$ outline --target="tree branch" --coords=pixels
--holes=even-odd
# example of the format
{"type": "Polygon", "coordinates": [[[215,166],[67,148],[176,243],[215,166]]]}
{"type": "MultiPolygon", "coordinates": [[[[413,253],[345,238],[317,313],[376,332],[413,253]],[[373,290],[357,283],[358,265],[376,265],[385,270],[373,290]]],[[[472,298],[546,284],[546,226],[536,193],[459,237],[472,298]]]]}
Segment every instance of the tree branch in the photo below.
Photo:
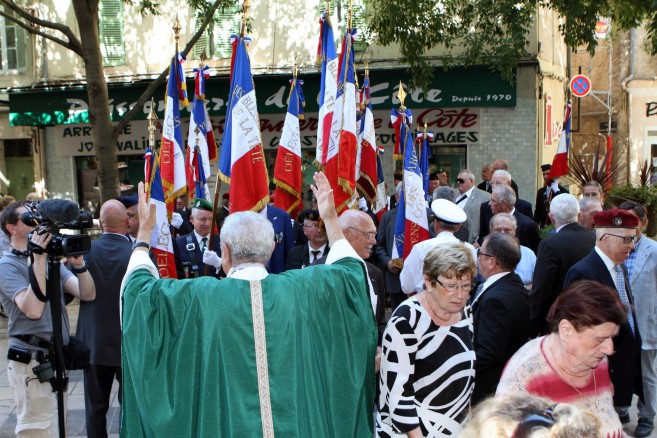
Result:
{"type": "MultiPolygon", "coordinates": [[[[152,81],[133,106],[121,119],[115,126],[114,133],[118,138],[118,135],[137,114],[159,86],[164,82],[169,72],[168,65],[160,74],[157,78],[152,81]]],[[[201,26],[186,45],[182,52],[185,57],[188,54],[204,32],[210,22],[214,18],[214,13],[225,0],[215,0],[214,4],[209,9],[204,21],[201,26]]]]}
{"type": "Polygon", "coordinates": [[[13,11],[27,22],[43,27],[59,31],[67,37],[68,43],[61,39],[38,30],[34,29],[13,17],[8,16],[3,12],[2,15],[27,30],[28,32],[42,36],[58,44],[59,44],[81,56],[82,52],[81,44],[79,40],[75,35],[70,27],[59,23],[41,19],[32,15],[10,0],[0,0],[0,3],[13,11]]]}

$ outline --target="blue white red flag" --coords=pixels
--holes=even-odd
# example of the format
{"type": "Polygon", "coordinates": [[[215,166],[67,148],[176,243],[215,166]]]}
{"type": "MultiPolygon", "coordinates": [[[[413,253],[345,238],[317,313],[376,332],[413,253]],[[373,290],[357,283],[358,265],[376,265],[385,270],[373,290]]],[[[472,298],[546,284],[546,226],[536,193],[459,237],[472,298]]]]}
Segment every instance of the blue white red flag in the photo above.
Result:
{"type": "Polygon", "coordinates": [[[209,200],[209,193],[206,189],[207,178],[210,174],[210,163],[217,159],[217,149],[213,131],[205,103],[205,79],[210,76],[205,72],[210,68],[206,66],[201,69],[194,69],[195,75],[195,90],[189,129],[187,145],[186,173],[187,179],[187,189],[190,198],[204,198],[209,200]]]}
{"type": "Polygon", "coordinates": [[[227,109],[219,165],[219,177],[230,185],[229,194],[229,208],[231,212],[248,211],[260,211],[268,202],[269,198],[267,169],[265,163],[260,131],[256,97],[246,45],[245,38],[239,37],[236,48],[235,59],[227,105],[227,109]]]}
{"type": "Polygon", "coordinates": [[[363,86],[361,94],[361,113],[359,129],[359,146],[357,160],[357,186],[368,200],[373,203],[377,195],[378,176],[377,169],[377,156],[376,135],[374,125],[374,119],[372,110],[370,90],[370,82],[369,75],[366,73],[364,77],[363,86]]]}
{"type": "Polygon", "coordinates": [[[572,105],[570,101],[569,101],[566,108],[564,118],[563,129],[561,133],[560,139],[556,155],[554,156],[552,166],[550,170],[549,177],[551,180],[569,174],[568,156],[571,140],[571,111],[572,105]]]}
{"type": "Polygon", "coordinates": [[[186,180],[184,148],[180,111],[181,104],[184,108],[188,105],[185,81],[181,64],[185,60],[181,55],[177,55],[172,58],[169,74],[167,89],[165,114],[163,122],[162,141],[159,155],[161,164],[162,185],[164,192],[164,197],[169,217],[175,209],[175,199],[186,192],[186,180]]]}
{"type": "Polygon", "coordinates": [[[301,87],[304,81],[296,79],[292,79],[287,111],[279,145],[274,172],[274,183],[276,187],[274,205],[290,214],[291,218],[296,218],[302,209],[302,169],[300,125],[299,121],[303,119],[303,108],[305,104],[305,99],[301,87]]]}
{"type": "Polygon", "coordinates": [[[316,156],[316,161],[321,167],[325,166],[328,160],[328,151],[330,134],[335,105],[335,101],[337,92],[338,60],[333,31],[328,11],[321,14],[320,19],[320,37],[318,47],[318,56],[321,60],[321,70],[317,137],[316,156]]]}
{"type": "Polygon", "coordinates": [[[393,152],[393,160],[398,160],[403,159],[403,153],[401,150],[402,138],[400,130],[402,123],[406,124],[409,128],[412,124],[412,113],[410,109],[406,109],[402,114],[397,109],[393,108],[391,112],[391,123],[395,130],[395,144],[393,152]]]}
{"type": "Polygon", "coordinates": [[[151,181],[149,193],[150,196],[149,205],[156,205],[156,224],[152,234],[150,243],[159,273],[162,278],[177,278],[177,274],[173,249],[173,239],[167,213],[161,176],[160,172],[159,157],[153,154],[152,150],[148,149],[144,157],[146,162],[145,170],[147,179],[151,181]]]}
{"type": "Polygon", "coordinates": [[[430,141],[434,138],[434,134],[431,130],[426,132],[416,132],[416,142],[419,146],[420,162],[420,171],[423,183],[423,187],[427,201],[432,194],[428,193],[429,189],[430,170],[429,167],[431,151],[430,150],[430,141]]]}
{"type": "Polygon", "coordinates": [[[377,186],[376,197],[372,204],[372,210],[377,216],[380,221],[384,212],[388,210],[388,197],[386,191],[386,184],[384,180],[384,175],[381,160],[381,156],[383,153],[384,148],[380,145],[377,149],[377,186]]]}
{"type": "Polygon", "coordinates": [[[427,206],[418,159],[414,146],[413,136],[408,125],[403,120],[400,126],[400,137],[403,148],[404,163],[403,168],[403,186],[396,217],[395,238],[395,244],[393,248],[393,258],[406,258],[415,244],[430,238],[426,210],[427,206]]]}
{"type": "Polygon", "coordinates": [[[353,43],[355,35],[355,30],[347,29],[344,37],[338,77],[338,86],[328,148],[327,161],[324,167],[324,171],[333,189],[336,209],[340,213],[347,208],[349,201],[354,194],[356,186],[355,169],[358,144],[356,117],[356,93],[353,43]]]}

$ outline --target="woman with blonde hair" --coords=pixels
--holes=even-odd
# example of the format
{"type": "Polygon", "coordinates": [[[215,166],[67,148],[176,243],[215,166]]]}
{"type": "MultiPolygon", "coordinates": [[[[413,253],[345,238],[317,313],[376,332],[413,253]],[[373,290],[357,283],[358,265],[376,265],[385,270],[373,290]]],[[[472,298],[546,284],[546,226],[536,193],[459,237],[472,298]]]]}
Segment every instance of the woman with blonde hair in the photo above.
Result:
{"type": "Polygon", "coordinates": [[[601,422],[594,414],[570,404],[553,402],[547,399],[529,394],[510,394],[488,399],[479,404],[472,413],[458,438],[592,438],[600,437],[601,422]]]}

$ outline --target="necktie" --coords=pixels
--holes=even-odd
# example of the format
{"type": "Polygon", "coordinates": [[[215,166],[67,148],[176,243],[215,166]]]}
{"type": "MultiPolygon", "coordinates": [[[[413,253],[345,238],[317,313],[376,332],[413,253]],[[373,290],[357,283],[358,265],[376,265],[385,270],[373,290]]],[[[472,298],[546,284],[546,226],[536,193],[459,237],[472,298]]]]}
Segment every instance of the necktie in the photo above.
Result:
{"type": "Polygon", "coordinates": [[[457,205],[464,201],[467,197],[467,194],[463,194],[456,202],[457,205]]]}
{"type": "Polygon", "coordinates": [[[201,241],[201,251],[202,253],[205,252],[206,248],[207,241],[208,239],[204,237],[201,241]]]}
{"type": "Polygon", "coordinates": [[[632,311],[628,295],[625,286],[625,280],[622,269],[620,265],[615,265],[614,268],[616,272],[616,287],[621,301],[623,305],[627,308],[628,315],[628,322],[633,334],[635,329],[634,326],[634,320],[632,311]]]}
{"type": "Polygon", "coordinates": [[[313,262],[316,260],[317,260],[318,256],[319,255],[321,251],[319,250],[311,250],[312,256],[313,254],[313,259],[310,261],[313,262]]]}
{"type": "Polygon", "coordinates": [[[491,191],[491,186],[490,182],[487,181],[486,184],[486,191],[489,193],[491,193],[492,189],[491,191]]]}
{"type": "Polygon", "coordinates": [[[473,311],[476,306],[478,297],[480,296],[483,291],[484,283],[485,282],[481,282],[477,287],[472,297],[471,301],[473,311]]]}

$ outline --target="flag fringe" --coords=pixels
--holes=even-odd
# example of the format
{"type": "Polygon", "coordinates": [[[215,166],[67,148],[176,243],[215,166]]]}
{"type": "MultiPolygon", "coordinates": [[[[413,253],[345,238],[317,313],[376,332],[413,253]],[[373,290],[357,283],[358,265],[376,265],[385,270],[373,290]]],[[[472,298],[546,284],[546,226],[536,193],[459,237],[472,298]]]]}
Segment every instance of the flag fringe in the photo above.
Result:
{"type": "Polygon", "coordinates": [[[274,177],[273,181],[276,186],[282,190],[295,197],[301,197],[301,193],[300,193],[296,190],[286,183],[282,181],[275,178],[274,177]]]}

